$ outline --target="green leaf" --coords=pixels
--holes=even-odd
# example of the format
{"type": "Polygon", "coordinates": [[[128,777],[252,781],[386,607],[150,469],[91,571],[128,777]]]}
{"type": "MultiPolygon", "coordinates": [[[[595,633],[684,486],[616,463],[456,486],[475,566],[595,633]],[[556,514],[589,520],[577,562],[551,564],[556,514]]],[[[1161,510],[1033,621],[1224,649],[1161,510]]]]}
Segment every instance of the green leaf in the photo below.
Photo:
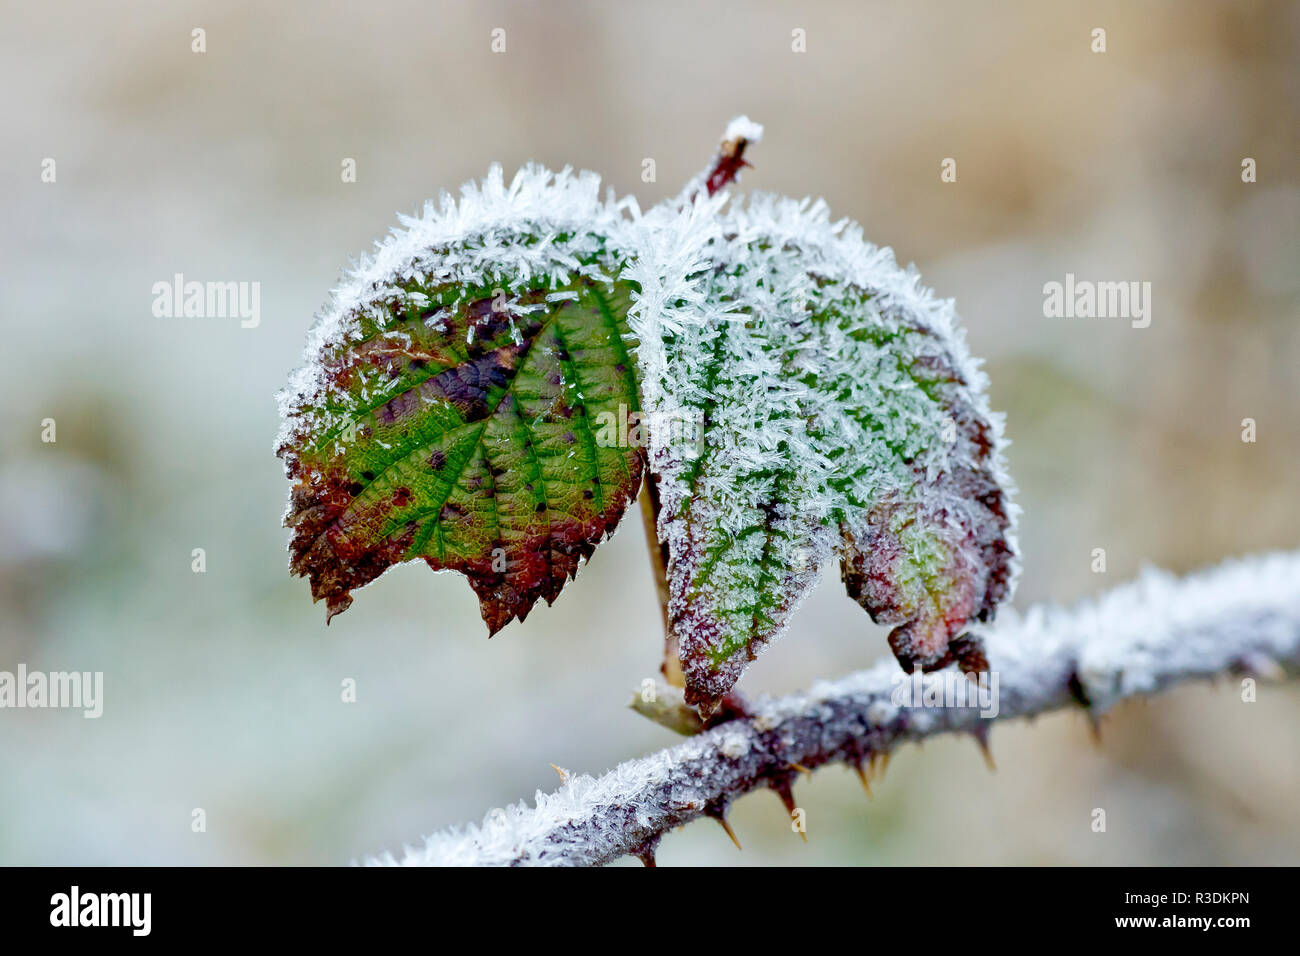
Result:
{"type": "Polygon", "coordinates": [[[880,622],[894,625],[889,640],[903,666],[933,669],[954,661],[982,669],[981,648],[961,632],[971,620],[987,618],[1010,590],[1015,572],[1009,487],[1001,461],[1000,420],[987,410],[984,377],[967,353],[949,303],[936,301],[885,251],[866,244],[856,229],[829,222],[824,207],[762,197],[724,218],[699,254],[666,252],[658,269],[639,263],[644,296],[668,305],[654,310],[634,307],[632,323],[642,342],[643,392],[652,421],[702,422],[702,441],[682,441],[690,429],[661,427],[652,437],[650,463],[659,480],[661,537],[669,549],[670,625],[679,650],[688,701],[711,711],[756,655],[778,635],[831,559],[838,558],[849,593],[880,622]]]}
{"type": "Polygon", "coordinates": [[[644,456],[612,427],[640,409],[625,317],[632,286],[617,279],[623,260],[607,240],[619,213],[596,202],[594,177],[558,177],[529,167],[507,189],[496,169],[481,189],[468,187],[463,201],[411,221],[355,273],[322,318],[306,367],[284,398],[286,426],[278,451],[294,484],[285,523],[293,529],[291,570],[310,579],[314,599],[326,601],[330,617],[351,605],[351,593],[397,563],[422,558],[434,569],[463,571],[480,598],[482,616],[493,634],[515,617],[522,620],[540,597],[550,603],[619,520],[640,486],[644,456]]]}
{"type": "MultiPolygon", "coordinates": [[[[351,604],[351,592],[400,562],[418,559],[468,576],[491,633],[557,595],[637,496],[646,457],[634,435],[644,402],[660,506],[658,531],[668,556],[670,638],[685,677],[685,700],[707,716],[787,622],[825,568],[837,559],[849,594],[890,631],[890,643],[904,667],[986,666],[978,639],[964,633],[971,621],[988,619],[1016,581],[1014,507],[1002,457],[1001,419],[988,410],[984,376],[967,351],[950,302],[938,301],[885,250],[867,244],[857,226],[830,222],[824,206],[763,197],[723,216],[724,197],[705,197],[699,187],[641,217],[631,201],[599,200],[597,177],[525,167],[508,186],[495,166],[486,180],[410,219],[350,274],[318,321],[304,365],[281,398],[285,424],[277,450],[293,483],[286,523],[292,529],[291,564],[334,615],[351,604]]],[[[738,169],[739,148],[718,154],[738,169]]]]}

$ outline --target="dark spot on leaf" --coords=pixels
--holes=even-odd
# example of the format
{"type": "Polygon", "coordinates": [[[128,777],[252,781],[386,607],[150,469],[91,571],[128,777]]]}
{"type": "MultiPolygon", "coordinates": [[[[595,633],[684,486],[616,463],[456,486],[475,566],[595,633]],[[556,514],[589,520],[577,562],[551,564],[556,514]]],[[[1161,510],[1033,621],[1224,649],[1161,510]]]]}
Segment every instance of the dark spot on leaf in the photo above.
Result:
{"type": "MultiPolygon", "coordinates": [[[[535,456],[577,439],[563,419],[586,410],[556,402],[555,393],[577,397],[557,361],[572,361],[569,349],[555,349],[552,330],[559,306],[516,316],[492,310],[493,299],[477,292],[474,301],[457,300],[464,291],[420,275],[375,283],[367,305],[356,310],[360,339],[333,343],[321,369],[322,388],[304,397],[291,416],[296,430],[278,451],[295,483],[286,522],[293,530],[292,571],[310,578],[313,596],[328,604],[330,616],[349,606],[352,592],[396,563],[420,558],[436,570],[453,569],[466,574],[477,595],[490,633],[526,616],[539,598],[553,602],[581,563],[618,523],[639,488],[645,457],[636,449],[621,450],[622,461],[601,458],[596,480],[578,472],[555,478],[557,495],[591,499],[596,481],[608,486],[600,507],[573,518],[558,510],[548,522],[549,503],[536,501],[535,456]],[[398,384],[380,408],[355,412],[383,432],[383,445],[333,441],[316,423],[334,418],[334,408],[358,410],[367,407],[366,392],[398,384]],[[440,500],[445,482],[410,483],[393,467],[418,445],[425,445],[426,467],[456,483],[460,503],[440,500]],[[530,383],[515,381],[530,353],[540,365],[530,383]],[[370,502],[365,493],[383,473],[395,480],[370,502]],[[408,322],[409,341],[391,335],[395,321],[408,322]],[[452,431],[487,420],[495,422],[489,431],[452,431]],[[493,507],[497,487],[512,501],[493,507]],[[412,303],[412,291],[428,297],[428,305],[412,303]],[[395,298],[384,290],[392,284],[405,291],[395,298]],[[422,321],[446,310],[435,326],[422,321]],[[540,381],[547,396],[529,392],[540,381]],[[525,515],[531,499],[537,518],[525,515]],[[511,516],[518,525],[501,533],[511,516]]],[[[611,336],[604,312],[564,307],[573,356],[607,346],[611,336]]],[[[620,367],[620,387],[607,395],[586,397],[594,411],[607,410],[636,388],[629,368],[620,367]]],[[[511,297],[526,305],[542,304],[554,287],[545,282],[533,290],[511,289],[511,297]]],[[[627,336],[622,303],[614,315],[618,335],[627,336]]],[[[356,423],[358,436],[371,439],[377,429],[356,423]]]]}

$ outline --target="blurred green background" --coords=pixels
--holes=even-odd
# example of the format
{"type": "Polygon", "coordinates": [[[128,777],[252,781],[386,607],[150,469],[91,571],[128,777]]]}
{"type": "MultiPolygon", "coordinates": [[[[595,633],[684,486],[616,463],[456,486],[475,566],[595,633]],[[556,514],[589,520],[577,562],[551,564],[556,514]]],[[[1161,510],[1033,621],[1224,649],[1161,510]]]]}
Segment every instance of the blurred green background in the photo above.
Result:
{"type": "MultiPolygon", "coordinates": [[[[288,577],[275,393],[298,362],[307,330],[343,265],[427,197],[484,173],[490,161],[590,167],[648,208],[706,161],[726,120],[743,111],[768,128],[743,187],[823,196],[958,304],[1012,438],[1026,568],[1015,604],[1074,600],[1122,582],[1146,562],[1184,571],[1232,554],[1297,546],[1300,449],[1300,6],[1290,2],[914,3],[182,3],[3,3],[0,45],[4,372],[0,377],[0,669],[104,670],[105,713],[97,722],[70,711],[0,711],[0,863],[346,863],[557,784],[551,763],[592,773],[675,740],[624,706],[656,664],[660,625],[639,521],[629,521],[558,601],[488,641],[467,583],[412,564],[383,577],[327,629],[304,581],[288,577]],[[1153,283],[1153,323],[1044,319],[1042,285],[1065,276],[1153,283]],[[151,286],[180,272],[192,280],[260,281],[262,321],[154,318],[151,286]],[[939,182],[943,158],[957,159],[958,182],[939,182]],[[41,419],[57,419],[57,443],[40,442],[41,419]],[[1107,29],[1107,53],[1090,52],[1092,28],[1107,29]],[[1258,183],[1240,181],[1245,156],[1258,162],[1258,183]],[[1244,417],[1257,420],[1258,442],[1239,440],[1244,417]],[[190,52],[193,28],[206,29],[207,53],[190,52]],[[1095,547],[1107,549],[1107,573],[1090,571],[1095,547]],[[358,181],[341,183],[340,163],[354,157],[358,181]],[[640,181],[644,158],[656,159],[658,182],[640,181]],[[339,700],[345,678],[357,681],[357,703],[339,700]],[[57,160],[57,182],[40,181],[45,157],[57,160]],[[191,832],[192,809],[206,810],[207,832],[191,832]],[[495,27],[506,29],[506,53],[490,52],[495,27]],[[807,53],[791,52],[793,29],[806,30],[807,53]],[[202,547],[208,571],[191,572],[191,550],[202,547]]],[[[1267,687],[1247,706],[1230,679],[1118,708],[1095,749],[1078,713],[995,729],[996,775],[967,739],[902,749],[869,803],[849,770],[829,768],[798,789],[811,840],[793,835],[774,795],[746,797],[733,812],[743,854],[708,820],[666,838],[658,859],[665,864],[1283,863],[1300,861],[1300,688],[1267,687]],[[1107,808],[1108,833],[1091,832],[1091,808],[1107,808]]],[[[885,641],[831,575],[742,684],[747,692],[792,690],[872,663],[885,641]]]]}

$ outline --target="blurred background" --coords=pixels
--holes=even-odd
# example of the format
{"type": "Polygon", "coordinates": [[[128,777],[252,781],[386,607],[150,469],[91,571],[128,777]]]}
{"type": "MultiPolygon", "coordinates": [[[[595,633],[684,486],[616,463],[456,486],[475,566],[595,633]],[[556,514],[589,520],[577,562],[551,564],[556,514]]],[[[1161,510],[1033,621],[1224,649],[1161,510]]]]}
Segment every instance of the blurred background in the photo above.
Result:
{"type": "MultiPolygon", "coordinates": [[[[1230,555],[1298,546],[1300,442],[1300,4],[1280,2],[708,3],[17,3],[5,0],[0,31],[3,373],[0,377],[0,669],[104,671],[103,718],[56,710],[0,710],[0,864],[337,864],[386,850],[558,784],[551,764],[594,773],[677,740],[625,708],[640,679],[655,674],[661,628],[639,520],[628,521],[556,604],[488,641],[466,581],[406,565],[373,584],[328,629],[303,580],[288,577],[275,400],[341,267],[426,198],[484,173],[491,161],[589,167],[648,208],[704,164],[728,118],[744,112],[767,127],[743,187],[822,196],[959,303],[973,351],[987,359],[993,406],[1007,412],[1026,566],[1015,604],[1074,601],[1122,582],[1147,562],[1183,572],[1230,555]],[[1044,319],[1042,286],[1065,277],[1152,282],[1152,322],[1044,319]],[[195,280],[261,282],[261,320],[154,318],[152,285],[178,273],[195,280]],[[956,159],[957,182],[940,182],[941,160],[956,159]],[[1257,161],[1257,183],[1242,183],[1243,158],[1257,161]],[[1106,548],[1107,572],[1092,572],[1092,549],[1106,548]],[[44,418],[56,419],[57,442],[40,441],[44,418]],[[656,160],[657,183],[641,182],[644,158],[656,160]],[[206,30],[206,53],[191,52],[193,29],[206,30]],[[1240,440],[1246,417],[1257,421],[1257,442],[1240,440]],[[506,52],[491,52],[493,29],[505,29],[506,52]],[[1106,29],[1106,53],[1091,52],[1096,27],[1106,29]],[[356,183],[341,181],[344,159],[356,160],[356,183]],[[206,550],[206,572],[192,572],[193,549],[206,550]],[[344,680],[356,681],[356,703],[341,702],[344,680]]],[[[810,833],[801,844],[773,795],[745,797],[732,814],[742,853],[708,820],[664,839],[659,864],[1130,864],[1297,863],[1300,850],[1300,686],[1267,686],[1246,706],[1232,680],[1124,705],[1106,719],[1099,749],[1075,712],[995,728],[993,775],[968,739],[901,749],[869,803],[849,770],[828,768],[796,790],[810,833]],[[1108,810],[1108,833],[1090,831],[1092,808],[1108,810]]],[[[741,684],[748,693],[790,691],[871,664],[887,647],[833,574],[741,684]]]]}

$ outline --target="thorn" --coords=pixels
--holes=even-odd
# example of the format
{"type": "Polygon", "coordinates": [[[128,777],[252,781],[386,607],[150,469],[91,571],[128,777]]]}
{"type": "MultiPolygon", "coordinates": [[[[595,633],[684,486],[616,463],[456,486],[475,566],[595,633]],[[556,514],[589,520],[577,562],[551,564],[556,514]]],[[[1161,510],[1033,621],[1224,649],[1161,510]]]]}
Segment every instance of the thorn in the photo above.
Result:
{"type": "Polygon", "coordinates": [[[1091,740],[1096,747],[1100,748],[1102,744],[1100,717],[1095,714],[1090,710],[1086,713],[1091,740]]]}
{"type": "Polygon", "coordinates": [[[990,733],[987,725],[980,724],[972,732],[981,752],[987,767],[990,772],[996,772],[997,767],[990,749],[989,740],[990,733]]]}
{"type": "MultiPolygon", "coordinates": [[[[796,805],[793,795],[790,776],[782,776],[769,779],[769,787],[778,794],[786,810],[788,818],[794,820],[796,805]]],[[[804,843],[807,843],[807,833],[801,829],[798,831],[804,843]]]]}
{"type": "Polygon", "coordinates": [[[1088,695],[1076,668],[1072,670],[1068,684],[1068,690],[1075,702],[1084,709],[1088,719],[1092,741],[1096,747],[1101,747],[1100,718],[1094,711],[1092,703],[1088,695]]]}
{"type": "Polygon", "coordinates": [[[744,850],[728,821],[723,817],[717,817],[718,821],[732,842],[738,850],[744,850]]]}
{"type": "Polygon", "coordinates": [[[729,823],[724,816],[719,815],[713,818],[716,819],[732,842],[739,851],[743,849],[734,831],[729,823]]]}
{"type": "Polygon", "coordinates": [[[636,856],[646,868],[656,868],[656,852],[660,839],[661,834],[655,834],[632,851],[632,855],[636,856]]]}
{"type": "Polygon", "coordinates": [[[716,805],[711,805],[704,810],[705,815],[717,821],[722,827],[738,851],[743,849],[736,835],[725,816],[726,811],[723,807],[716,805]]]}
{"type": "Polygon", "coordinates": [[[549,764],[556,772],[559,775],[562,785],[567,784],[570,775],[568,771],[554,763],[549,764]]]}
{"type": "Polygon", "coordinates": [[[856,773],[867,797],[871,800],[872,796],[869,779],[863,767],[861,757],[851,757],[848,762],[856,773]]]}
{"type": "Polygon", "coordinates": [[[849,744],[845,758],[846,762],[855,772],[869,800],[872,796],[869,778],[863,767],[865,752],[863,745],[854,738],[849,744]]]}
{"type": "Polygon", "coordinates": [[[889,751],[881,753],[879,773],[879,779],[883,780],[886,771],[889,765],[891,755],[889,751]]]}
{"type": "Polygon", "coordinates": [[[777,793],[786,809],[787,814],[793,814],[796,806],[794,799],[791,785],[788,777],[782,777],[769,780],[769,787],[777,793]]]}
{"type": "Polygon", "coordinates": [[[812,770],[799,763],[791,762],[788,766],[800,773],[810,776],[812,775],[812,770]]]}

